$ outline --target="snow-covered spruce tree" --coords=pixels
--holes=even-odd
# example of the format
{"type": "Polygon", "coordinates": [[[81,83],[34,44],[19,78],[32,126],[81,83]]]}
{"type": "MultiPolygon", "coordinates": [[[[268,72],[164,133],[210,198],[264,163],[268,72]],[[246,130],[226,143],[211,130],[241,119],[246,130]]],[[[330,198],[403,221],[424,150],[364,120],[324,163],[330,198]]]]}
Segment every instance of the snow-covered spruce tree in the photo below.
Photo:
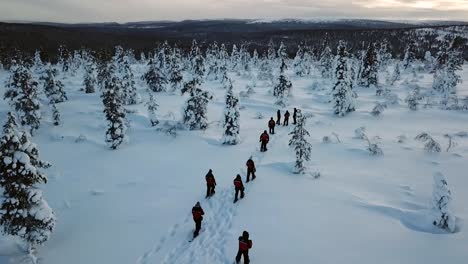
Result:
{"type": "Polygon", "coordinates": [[[84,89],[85,93],[95,93],[97,84],[96,73],[96,69],[97,67],[93,59],[91,59],[86,63],[85,67],[84,82],[83,80],[84,89]]]}
{"type": "Polygon", "coordinates": [[[292,84],[288,78],[287,77],[285,72],[287,68],[286,64],[285,63],[283,59],[282,62],[280,69],[280,74],[279,76],[277,85],[275,86],[273,90],[273,94],[276,98],[277,99],[275,103],[276,104],[280,106],[285,107],[287,104],[288,97],[290,93],[291,87],[292,89],[292,84]]]}
{"type": "Polygon", "coordinates": [[[309,132],[305,129],[306,118],[302,116],[301,112],[299,110],[297,120],[297,124],[294,128],[294,130],[289,134],[293,136],[292,137],[289,142],[289,146],[293,147],[296,153],[296,160],[294,169],[294,173],[302,174],[306,172],[307,168],[305,162],[310,160],[311,151],[312,145],[307,141],[306,137],[310,136],[309,132]]]}
{"type": "Polygon", "coordinates": [[[103,85],[103,91],[101,95],[104,107],[104,111],[108,124],[106,134],[106,142],[111,149],[117,149],[122,143],[126,143],[128,140],[126,133],[127,128],[126,121],[125,111],[122,100],[122,85],[120,79],[115,74],[115,64],[111,63],[107,67],[107,74],[105,77],[103,85]]]}
{"type": "Polygon", "coordinates": [[[274,43],[272,39],[271,38],[268,44],[267,57],[267,58],[270,63],[274,64],[276,60],[277,56],[274,43]]]}
{"type": "Polygon", "coordinates": [[[322,77],[328,79],[332,78],[333,58],[333,56],[332,51],[327,45],[321,54],[320,61],[320,62],[322,77]]]}
{"type": "Polygon", "coordinates": [[[240,135],[239,137],[240,129],[239,119],[240,117],[240,113],[238,103],[239,105],[239,100],[238,96],[234,94],[233,89],[232,83],[233,82],[229,81],[229,85],[227,89],[227,92],[225,100],[226,105],[225,105],[223,125],[223,129],[224,133],[222,138],[223,144],[234,145],[238,144],[240,141],[240,135]]]}
{"type": "Polygon", "coordinates": [[[437,152],[435,153],[441,152],[441,147],[439,143],[432,138],[429,134],[424,132],[416,136],[415,139],[422,142],[426,142],[424,148],[426,151],[427,152],[437,152]]]}
{"type": "Polygon", "coordinates": [[[58,60],[57,64],[60,69],[61,69],[62,73],[68,73],[70,69],[71,60],[71,56],[70,52],[66,46],[64,45],[60,45],[58,49],[58,60]]]}
{"type": "Polygon", "coordinates": [[[60,80],[56,80],[56,77],[58,73],[58,71],[49,64],[48,64],[45,71],[44,86],[44,90],[46,95],[49,100],[49,104],[54,104],[63,102],[69,99],[67,97],[63,89],[64,86],[60,80]]]}
{"type": "Polygon", "coordinates": [[[27,132],[19,132],[14,115],[10,112],[8,115],[6,124],[4,126],[3,135],[0,141],[0,151],[2,158],[0,165],[0,185],[3,191],[3,196],[0,213],[0,223],[3,227],[3,233],[10,235],[17,236],[27,243],[30,255],[34,252],[36,246],[41,244],[47,241],[53,231],[55,223],[55,217],[53,212],[43,197],[42,192],[36,185],[47,182],[46,175],[39,169],[47,168],[51,165],[39,159],[39,151],[36,145],[30,141],[30,137],[27,132]]]}
{"type": "Polygon", "coordinates": [[[420,93],[420,88],[417,84],[413,89],[408,95],[405,100],[407,102],[409,109],[414,111],[418,109],[419,101],[420,99],[421,101],[422,97],[420,93]]]}
{"type": "Polygon", "coordinates": [[[335,72],[336,78],[336,82],[334,86],[332,91],[333,99],[333,104],[334,112],[336,115],[343,116],[350,112],[355,111],[354,94],[352,90],[352,83],[351,76],[349,76],[347,64],[348,58],[348,53],[344,42],[340,41],[338,46],[337,63],[335,72]]]}
{"type": "Polygon", "coordinates": [[[374,116],[378,116],[387,108],[387,104],[385,103],[376,102],[376,103],[371,113],[374,116]]]}
{"type": "Polygon", "coordinates": [[[415,74],[415,68],[414,63],[416,62],[416,58],[417,48],[415,41],[410,41],[405,51],[405,52],[402,64],[404,72],[405,71],[406,72],[415,74]]]}
{"type": "Polygon", "coordinates": [[[435,59],[432,55],[430,51],[426,51],[424,57],[424,69],[428,72],[432,72],[434,65],[436,61],[435,59]]]}
{"type": "Polygon", "coordinates": [[[441,46],[438,53],[436,62],[434,75],[433,88],[436,92],[440,93],[442,97],[441,103],[446,109],[450,108],[450,104],[454,104],[453,101],[456,101],[456,88],[457,84],[461,82],[461,76],[456,72],[461,70],[461,67],[463,63],[463,58],[460,52],[457,47],[459,39],[456,39],[449,43],[449,40],[445,40],[441,46]]]}
{"type": "Polygon", "coordinates": [[[44,64],[42,61],[41,56],[41,52],[38,50],[37,49],[34,55],[33,67],[33,71],[36,76],[43,76],[44,74],[44,64]]]}
{"type": "Polygon", "coordinates": [[[388,82],[390,85],[394,85],[397,81],[401,79],[400,63],[396,62],[398,63],[395,63],[394,69],[393,73],[388,82]]]}
{"type": "Polygon", "coordinates": [[[133,105],[141,103],[141,97],[137,90],[133,72],[130,66],[130,57],[126,55],[123,55],[122,60],[119,67],[120,69],[120,78],[122,83],[123,101],[124,105],[133,105]]]}
{"type": "Polygon", "coordinates": [[[178,48],[174,48],[172,54],[170,63],[169,74],[169,81],[171,88],[172,91],[178,91],[182,89],[183,82],[182,67],[182,60],[181,56],[180,51],[178,48]]]}
{"type": "Polygon", "coordinates": [[[378,57],[377,61],[379,62],[379,70],[383,72],[386,71],[387,68],[389,64],[392,59],[391,47],[390,44],[387,39],[384,39],[380,45],[379,49],[377,53],[377,57],[378,57]]]}
{"type": "Polygon", "coordinates": [[[261,59],[259,65],[259,79],[262,80],[269,81],[273,83],[273,77],[274,79],[272,65],[271,61],[264,57],[262,58],[261,59]]]}
{"type": "Polygon", "coordinates": [[[304,56],[305,54],[304,48],[302,43],[298,45],[298,49],[296,53],[296,55],[294,59],[293,64],[294,71],[297,76],[305,76],[307,73],[306,67],[305,63],[307,63],[304,56]]]}
{"type": "Polygon", "coordinates": [[[204,59],[202,55],[200,54],[198,54],[193,60],[193,74],[194,78],[196,78],[202,83],[204,79],[205,72],[204,59]]]}
{"type": "Polygon", "coordinates": [[[38,84],[32,77],[30,70],[21,62],[17,62],[17,64],[13,69],[13,71],[7,84],[7,89],[5,93],[4,98],[9,100],[10,105],[16,112],[18,114],[21,125],[26,127],[32,133],[39,128],[41,119],[40,104],[37,93],[38,93],[38,84]]]}
{"type": "MultiPolygon", "coordinates": [[[[363,59],[362,65],[363,65],[359,78],[359,85],[369,88],[370,87],[377,87],[378,85],[378,65],[376,48],[374,43],[370,43],[366,52],[363,59]]],[[[380,95],[382,94],[378,94],[376,95],[380,95]]]]}
{"type": "Polygon", "coordinates": [[[156,62],[152,59],[151,59],[149,63],[148,62],[149,67],[148,71],[143,75],[143,77],[147,84],[150,89],[154,92],[161,92],[166,91],[166,86],[167,80],[158,66],[156,62]]]}
{"type": "Polygon", "coordinates": [[[149,99],[147,103],[146,102],[148,114],[150,120],[151,126],[156,126],[159,124],[159,120],[156,114],[156,112],[159,106],[157,103],[153,94],[152,91],[148,91],[149,95],[149,99]]]}
{"type": "Polygon", "coordinates": [[[200,83],[198,79],[194,79],[185,84],[182,90],[182,94],[188,93],[189,97],[184,107],[183,112],[183,123],[191,130],[196,130],[198,129],[203,130],[208,127],[207,112],[207,106],[209,101],[213,97],[206,91],[204,91],[198,87],[200,83]]]}
{"type": "Polygon", "coordinates": [[[61,123],[61,116],[59,111],[57,107],[56,108],[56,104],[52,104],[52,112],[53,122],[54,126],[59,126],[61,123]]]}
{"type": "Polygon", "coordinates": [[[283,42],[281,42],[277,52],[278,56],[278,59],[283,62],[284,60],[285,62],[288,58],[286,47],[283,42]]]}
{"type": "Polygon", "coordinates": [[[433,222],[434,225],[440,228],[445,229],[453,233],[456,229],[456,219],[451,210],[451,203],[452,197],[445,177],[442,173],[438,172],[434,174],[433,197],[433,208],[437,211],[437,215],[433,222]]]}

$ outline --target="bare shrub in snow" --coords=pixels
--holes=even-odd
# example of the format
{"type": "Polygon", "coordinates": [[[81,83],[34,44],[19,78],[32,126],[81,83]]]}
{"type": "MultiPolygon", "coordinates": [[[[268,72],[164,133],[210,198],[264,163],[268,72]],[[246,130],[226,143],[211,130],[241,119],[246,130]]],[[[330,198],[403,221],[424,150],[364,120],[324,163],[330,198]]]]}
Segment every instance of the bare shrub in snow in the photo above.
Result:
{"type": "Polygon", "coordinates": [[[372,115],[374,116],[378,116],[387,108],[387,104],[385,103],[376,102],[376,103],[372,111],[371,112],[372,115]]]}
{"type": "Polygon", "coordinates": [[[379,156],[383,155],[383,151],[380,147],[378,142],[376,141],[380,138],[377,137],[372,140],[370,140],[366,135],[364,139],[367,141],[368,145],[367,149],[371,155],[375,156],[379,156]]]}
{"type": "Polygon", "coordinates": [[[163,133],[168,136],[175,137],[173,138],[177,137],[177,132],[178,130],[182,130],[184,129],[184,125],[182,123],[174,121],[165,121],[160,124],[159,124],[157,129],[155,130],[162,133],[163,133]]]}
{"type": "Polygon", "coordinates": [[[453,136],[449,134],[445,134],[444,137],[448,139],[448,146],[447,144],[446,152],[449,152],[449,150],[457,145],[457,143],[453,138],[453,136]]]}
{"type": "Polygon", "coordinates": [[[324,136],[322,140],[323,143],[328,144],[332,142],[329,136],[324,136]]]}
{"type": "Polygon", "coordinates": [[[441,152],[441,148],[440,144],[433,139],[429,134],[424,132],[416,136],[415,139],[422,142],[426,142],[424,147],[427,152],[441,152]]]}
{"type": "Polygon", "coordinates": [[[87,140],[87,137],[85,135],[81,134],[75,139],[75,143],[79,143],[83,142],[87,140]]]}
{"type": "Polygon", "coordinates": [[[407,138],[406,135],[399,135],[397,138],[397,142],[399,143],[403,143],[406,142],[407,138]]]}
{"type": "Polygon", "coordinates": [[[257,112],[254,118],[257,119],[263,119],[264,117],[263,113],[259,112],[257,112]]]}
{"type": "Polygon", "coordinates": [[[433,197],[433,207],[437,212],[437,216],[435,220],[434,218],[433,224],[438,227],[447,230],[451,232],[455,232],[456,226],[456,219],[451,210],[451,201],[452,199],[450,190],[449,190],[447,182],[443,174],[439,172],[434,174],[433,197]]]}
{"type": "Polygon", "coordinates": [[[366,137],[366,133],[365,135],[366,128],[364,127],[360,127],[356,129],[355,130],[355,138],[358,139],[365,139],[366,137]]]}
{"type": "Polygon", "coordinates": [[[386,104],[389,105],[397,105],[399,102],[399,98],[397,94],[393,93],[392,93],[388,92],[390,93],[385,94],[384,97],[386,101],[386,104]]]}

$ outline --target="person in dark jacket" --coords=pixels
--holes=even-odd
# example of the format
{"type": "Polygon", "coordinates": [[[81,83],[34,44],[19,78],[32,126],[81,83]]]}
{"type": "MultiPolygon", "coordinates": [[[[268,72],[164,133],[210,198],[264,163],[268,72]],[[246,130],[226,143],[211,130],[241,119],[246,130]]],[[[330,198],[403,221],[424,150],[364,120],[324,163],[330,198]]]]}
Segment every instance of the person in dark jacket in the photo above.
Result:
{"type": "Polygon", "coordinates": [[[193,238],[196,238],[198,236],[201,229],[201,226],[203,219],[204,212],[202,208],[201,207],[200,202],[197,202],[195,206],[192,209],[192,213],[193,219],[195,223],[195,230],[193,236],[193,238]]]}
{"type": "Polygon", "coordinates": [[[277,119],[276,123],[277,125],[281,125],[281,113],[279,109],[277,112],[277,119]]]}
{"type": "Polygon", "coordinates": [[[297,108],[294,108],[293,119],[293,124],[296,125],[297,123],[297,119],[296,121],[297,117],[297,112],[298,112],[297,108]]]}
{"type": "Polygon", "coordinates": [[[247,171],[247,177],[246,182],[249,182],[250,180],[250,175],[252,175],[252,179],[253,181],[256,177],[255,173],[256,171],[256,169],[254,161],[253,162],[252,158],[251,156],[247,162],[246,161],[247,171]]]}
{"type": "Polygon", "coordinates": [[[266,130],[261,134],[260,138],[261,146],[260,151],[263,152],[267,151],[267,144],[269,141],[269,136],[266,130]]]}
{"type": "Polygon", "coordinates": [[[249,233],[246,231],[244,231],[241,237],[238,238],[239,244],[239,249],[236,258],[236,263],[239,263],[241,259],[242,255],[244,258],[244,264],[248,264],[250,263],[249,254],[249,249],[251,249],[253,245],[252,240],[249,239],[249,233]]]}
{"type": "Polygon", "coordinates": [[[288,126],[289,122],[289,120],[290,114],[287,110],[284,115],[284,119],[283,126],[288,126]]]}
{"type": "Polygon", "coordinates": [[[210,169],[208,173],[207,173],[205,177],[207,186],[207,189],[206,198],[213,196],[215,193],[215,191],[216,181],[211,169],[210,169]]]}
{"type": "Polygon", "coordinates": [[[268,123],[269,131],[270,134],[274,134],[275,125],[276,125],[275,121],[274,120],[272,116],[268,123]]]}
{"type": "Polygon", "coordinates": [[[237,175],[233,182],[235,187],[235,198],[234,202],[235,204],[238,200],[239,193],[240,191],[240,199],[244,198],[244,191],[245,189],[240,175],[238,173],[237,175]]]}

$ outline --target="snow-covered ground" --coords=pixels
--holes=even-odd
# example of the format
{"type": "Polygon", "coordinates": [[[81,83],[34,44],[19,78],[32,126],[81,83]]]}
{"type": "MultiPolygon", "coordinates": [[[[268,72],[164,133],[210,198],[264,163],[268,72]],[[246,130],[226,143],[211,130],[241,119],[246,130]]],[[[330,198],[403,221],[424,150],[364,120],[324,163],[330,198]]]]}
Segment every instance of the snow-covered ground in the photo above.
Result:
{"type": "MultiPolygon", "coordinates": [[[[468,112],[439,110],[435,107],[411,112],[403,101],[407,91],[401,82],[391,89],[400,96],[400,103],[389,107],[379,118],[369,114],[378,98],[373,90],[358,89],[357,111],[341,118],[333,115],[327,94],[331,86],[319,85],[323,90],[311,90],[312,83],[320,77],[292,78],[293,88],[289,108],[297,107],[313,115],[307,121],[307,128],[311,134],[312,153],[311,170],[321,172],[321,178],[291,174],[295,156],[288,144],[292,127],[279,127],[271,139],[268,152],[260,154],[258,140],[270,117],[276,115],[275,99],[270,94],[271,87],[260,81],[251,98],[241,98],[241,144],[234,146],[221,145],[222,129],[220,122],[224,107],[224,91],[218,83],[205,83],[202,87],[213,92],[215,96],[208,106],[210,127],[205,131],[179,131],[176,138],[157,132],[150,125],[144,104],[127,108],[137,110],[128,115],[131,121],[130,143],[113,152],[104,143],[106,122],[99,94],[84,94],[80,90],[83,77],[77,76],[64,83],[70,101],[57,105],[62,113],[63,125],[56,127],[52,125],[50,110],[44,103],[43,111],[46,117],[33,141],[38,144],[43,159],[52,163],[53,167],[47,170],[49,181],[44,187],[45,196],[57,215],[56,229],[50,241],[38,249],[39,262],[46,264],[81,264],[94,263],[131,264],[199,264],[232,263],[237,250],[237,239],[243,230],[249,230],[253,242],[252,263],[329,263],[391,264],[439,263],[464,264],[468,262],[468,229],[464,227],[464,220],[468,218],[468,162],[468,138],[456,138],[458,145],[449,152],[428,154],[414,137],[421,132],[428,132],[446,148],[444,134],[468,131],[468,112]],[[433,175],[436,171],[444,172],[453,196],[453,210],[457,218],[457,233],[450,234],[432,225],[431,202],[433,175]],[[237,204],[232,204],[234,192],[232,181],[237,173],[245,174],[245,162],[252,155],[257,165],[257,180],[246,185],[246,197],[237,204]],[[379,136],[384,156],[376,157],[368,155],[365,141],[354,138],[354,129],[365,126],[369,137],[379,136]],[[199,200],[206,213],[201,234],[194,242],[188,243],[194,227],[190,209],[199,200]],[[217,191],[213,198],[205,200],[205,174],[211,167],[218,182],[217,191]],[[406,135],[407,140],[401,144],[396,141],[399,135],[406,135]],[[331,136],[333,143],[322,143],[323,136],[331,136]],[[338,134],[341,143],[336,142],[333,132],[338,134]],[[256,119],[257,113],[263,113],[264,119],[256,119]],[[80,134],[87,139],[76,143],[80,134]]],[[[160,120],[181,119],[181,108],[186,98],[179,95],[157,94],[160,120]]],[[[20,263],[24,253],[11,238],[3,236],[0,240],[0,263],[20,263]]],[[[462,73],[465,82],[458,86],[460,94],[468,95],[468,66],[462,73]]],[[[235,91],[245,90],[248,80],[233,76],[235,91]]],[[[4,123],[8,107],[4,100],[0,104],[0,123],[4,123]]],[[[429,89],[433,78],[424,74],[418,84],[429,89]]],[[[7,72],[0,72],[0,81],[6,80],[7,72]]],[[[142,85],[139,92],[147,98],[142,85]]],[[[1,85],[0,94],[5,92],[1,85]]]]}

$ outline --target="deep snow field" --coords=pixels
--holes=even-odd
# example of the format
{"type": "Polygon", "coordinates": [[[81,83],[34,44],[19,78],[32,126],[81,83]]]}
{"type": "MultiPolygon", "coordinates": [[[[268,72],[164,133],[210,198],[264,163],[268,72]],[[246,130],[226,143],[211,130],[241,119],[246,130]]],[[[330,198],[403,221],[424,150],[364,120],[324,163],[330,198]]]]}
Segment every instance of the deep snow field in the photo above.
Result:
{"type": "MultiPolygon", "coordinates": [[[[156,131],[150,126],[145,105],[129,106],[136,112],[127,115],[131,122],[130,143],[113,152],[104,142],[106,122],[99,93],[87,94],[79,90],[82,86],[82,75],[78,74],[64,81],[69,101],[59,104],[63,123],[59,128],[52,125],[49,106],[43,104],[43,122],[33,141],[38,144],[42,159],[51,162],[53,166],[46,171],[50,182],[43,186],[45,196],[57,217],[56,229],[50,240],[38,250],[39,264],[233,264],[238,245],[237,239],[243,230],[248,230],[253,241],[250,263],[317,263],[402,264],[431,263],[468,264],[468,229],[463,225],[468,216],[468,138],[456,138],[457,146],[446,153],[447,141],[443,134],[468,131],[468,112],[421,107],[418,111],[410,111],[404,101],[408,87],[401,81],[390,89],[399,95],[400,104],[390,106],[379,118],[369,114],[378,99],[374,90],[358,88],[357,111],[344,117],[334,117],[327,93],[332,87],[320,81],[318,74],[307,78],[292,77],[293,88],[288,109],[299,108],[312,116],[306,120],[312,146],[311,171],[321,173],[321,178],[291,173],[295,157],[288,144],[292,127],[277,127],[277,133],[272,136],[266,153],[260,153],[258,140],[270,117],[276,117],[275,99],[269,92],[272,86],[259,81],[251,98],[241,98],[241,144],[234,146],[221,145],[222,129],[219,122],[223,115],[225,90],[216,82],[207,82],[201,87],[213,92],[215,98],[208,104],[210,127],[205,131],[179,131],[175,138],[156,131]],[[457,217],[457,232],[450,234],[431,225],[433,173],[444,172],[453,196],[453,211],[457,217]],[[252,155],[257,166],[257,179],[246,185],[246,197],[236,204],[232,204],[234,192],[232,181],[240,171],[245,181],[245,162],[252,155]],[[354,138],[354,129],[365,126],[369,137],[379,136],[384,156],[370,156],[366,149],[367,142],[354,138]],[[200,237],[189,243],[194,226],[191,216],[191,208],[199,200],[206,213],[200,237]],[[429,132],[442,146],[444,152],[432,154],[424,152],[424,144],[413,139],[420,132],[429,132]],[[205,200],[205,173],[212,168],[218,184],[215,197],[205,200]],[[323,136],[331,136],[333,142],[328,144],[322,142],[323,136]],[[396,141],[401,134],[408,138],[403,144],[396,141]],[[310,87],[317,79],[320,85],[316,91],[310,87]],[[339,135],[341,144],[332,135],[333,131],[339,135]],[[86,140],[75,142],[80,135],[86,136],[86,140]],[[264,119],[256,119],[257,113],[263,113],[264,119]]],[[[158,113],[161,120],[180,120],[185,96],[162,93],[155,97],[160,106],[158,113]]],[[[11,237],[0,237],[0,264],[21,263],[24,257],[20,247],[11,237]]],[[[243,91],[250,80],[231,74],[236,92],[243,91]]],[[[459,94],[468,95],[468,66],[462,72],[464,82],[458,86],[459,94]]],[[[417,83],[427,89],[431,89],[432,75],[421,74],[417,83]]],[[[9,106],[3,99],[0,103],[0,123],[4,123],[9,106]]],[[[140,85],[140,94],[146,99],[145,86],[140,85]]],[[[1,84],[9,73],[0,71],[1,84]]]]}

